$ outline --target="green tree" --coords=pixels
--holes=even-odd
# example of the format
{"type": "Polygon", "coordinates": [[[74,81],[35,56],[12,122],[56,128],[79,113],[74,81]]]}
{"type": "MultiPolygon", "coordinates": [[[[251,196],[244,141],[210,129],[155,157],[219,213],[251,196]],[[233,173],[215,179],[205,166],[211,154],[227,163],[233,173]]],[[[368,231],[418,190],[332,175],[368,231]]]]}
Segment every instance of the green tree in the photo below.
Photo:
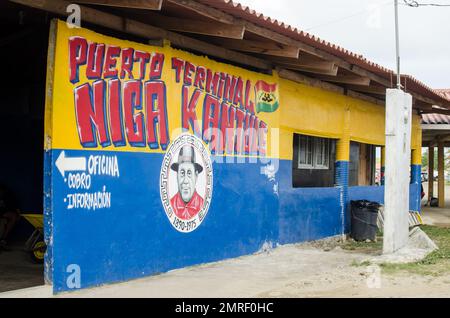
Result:
{"type": "MultiPolygon", "coordinates": [[[[429,160],[428,155],[428,151],[424,151],[422,154],[422,167],[424,168],[428,168],[428,164],[429,160]]],[[[437,154],[438,156],[437,150],[435,147],[434,156],[434,169],[437,170],[438,164],[438,159],[437,154]]],[[[448,155],[445,156],[448,157],[448,155]]],[[[447,152],[448,154],[448,151],[447,152]]]]}
{"type": "Polygon", "coordinates": [[[447,149],[444,153],[445,166],[445,170],[449,171],[450,169],[450,148],[447,148],[447,149]]]}
{"type": "Polygon", "coordinates": [[[423,152],[422,155],[422,166],[423,168],[427,168],[428,166],[428,154],[427,152],[423,152]]]}

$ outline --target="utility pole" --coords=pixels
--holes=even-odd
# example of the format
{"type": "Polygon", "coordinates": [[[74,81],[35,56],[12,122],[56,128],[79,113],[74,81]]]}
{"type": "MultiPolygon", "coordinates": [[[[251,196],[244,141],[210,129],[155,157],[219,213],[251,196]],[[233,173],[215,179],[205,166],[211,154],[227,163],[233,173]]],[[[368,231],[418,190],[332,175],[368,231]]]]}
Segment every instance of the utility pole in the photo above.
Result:
{"type": "Polygon", "coordinates": [[[412,96],[402,91],[400,69],[399,29],[398,14],[398,0],[395,0],[395,25],[396,47],[397,79],[397,85],[396,89],[387,89],[386,93],[385,142],[385,191],[384,195],[385,209],[385,215],[383,233],[383,253],[388,254],[393,253],[407,246],[409,234],[409,188],[410,178],[409,173],[411,150],[411,134],[412,104],[412,96]]]}
{"type": "Polygon", "coordinates": [[[399,34],[399,30],[398,11],[398,0],[394,0],[395,12],[395,27],[396,47],[396,54],[397,74],[397,89],[401,89],[402,88],[401,84],[400,71],[400,59],[399,34]]]}

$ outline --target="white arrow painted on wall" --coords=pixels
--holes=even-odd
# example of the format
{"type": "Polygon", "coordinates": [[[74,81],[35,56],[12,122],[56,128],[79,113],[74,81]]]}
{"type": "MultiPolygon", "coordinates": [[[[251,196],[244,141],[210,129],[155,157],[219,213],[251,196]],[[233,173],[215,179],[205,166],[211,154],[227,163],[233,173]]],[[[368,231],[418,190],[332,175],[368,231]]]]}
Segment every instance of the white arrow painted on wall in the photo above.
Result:
{"type": "Polygon", "coordinates": [[[86,169],[86,158],[84,157],[74,157],[70,158],[65,156],[65,151],[61,151],[61,152],[55,163],[62,176],[64,177],[66,171],[85,171],[86,169]]]}

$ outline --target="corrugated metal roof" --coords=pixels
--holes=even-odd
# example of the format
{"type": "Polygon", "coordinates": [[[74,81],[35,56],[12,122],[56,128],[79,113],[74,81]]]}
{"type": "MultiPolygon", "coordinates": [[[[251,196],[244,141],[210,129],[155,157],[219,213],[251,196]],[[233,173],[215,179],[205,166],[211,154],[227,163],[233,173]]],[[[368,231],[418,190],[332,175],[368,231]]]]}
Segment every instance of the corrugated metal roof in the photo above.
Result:
{"type": "Polygon", "coordinates": [[[450,124],[450,116],[446,115],[438,114],[422,114],[422,124],[450,124]]]}
{"type": "MultiPolygon", "coordinates": [[[[199,2],[218,9],[235,17],[240,18],[255,24],[304,43],[328,53],[341,58],[350,63],[390,80],[395,82],[395,72],[369,60],[360,54],[354,53],[338,45],[331,43],[304,31],[298,29],[282,22],[259,13],[252,9],[231,0],[196,0],[199,2]]],[[[406,75],[402,75],[402,84],[406,86],[405,91],[412,91],[433,99],[446,103],[450,103],[450,95],[444,95],[440,94],[412,76],[406,75]]]]}
{"type": "Polygon", "coordinates": [[[435,91],[439,94],[448,99],[450,99],[450,89],[436,89],[435,91]]]}

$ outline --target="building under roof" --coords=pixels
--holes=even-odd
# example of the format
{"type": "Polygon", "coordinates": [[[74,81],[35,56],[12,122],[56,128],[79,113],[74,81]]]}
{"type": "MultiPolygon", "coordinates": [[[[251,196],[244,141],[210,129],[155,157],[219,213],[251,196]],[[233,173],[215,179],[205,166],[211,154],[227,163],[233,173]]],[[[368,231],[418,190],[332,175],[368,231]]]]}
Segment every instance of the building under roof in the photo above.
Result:
{"type": "MultiPolygon", "coordinates": [[[[423,146],[431,146],[436,145],[439,141],[443,142],[445,147],[450,147],[450,115],[446,115],[442,113],[422,113],[422,119],[421,123],[423,134],[423,146]]],[[[450,89],[436,89],[435,91],[439,94],[445,98],[450,98],[450,89]]]]}
{"type": "MultiPolygon", "coordinates": [[[[442,113],[430,113],[428,114],[422,114],[421,126],[422,132],[422,144],[424,147],[428,147],[429,164],[428,169],[428,176],[434,175],[435,168],[438,170],[438,191],[439,207],[445,207],[445,182],[444,178],[445,174],[445,147],[450,147],[450,116],[442,113]],[[438,167],[434,167],[435,147],[437,147],[438,153],[438,167]]],[[[429,185],[428,192],[428,201],[430,202],[434,195],[434,178],[428,178],[429,185]]],[[[437,89],[436,92],[445,98],[450,98],[450,89],[437,89]]]]}
{"type": "MultiPolygon", "coordinates": [[[[153,40],[168,39],[173,47],[178,47],[243,66],[266,72],[277,69],[280,77],[372,101],[384,105],[386,89],[395,87],[396,76],[394,72],[346,49],[279,21],[270,18],[238,3],[228,0],[169,0],[123,1],[84,0],[75,2],[82,4],[82,23],[91,24],[153,40]]],[[[402,75],[401,80],[404,90],[413,96],[413,108],[422,113],[440,113],[450,115],[450,100],[448,95],[442,95],[412,76],[402,75]]],[[[65,16],[68,2],[53,0],[39,1],[19,0],[10,1],[65,16]]],[[[8,2],[3,2],[2,11],[12,5],[8,2]]]]}
{"type": "Polygon", "coordinates": [[[411,211],[419,212],[421,207],[422,116],[441,122],[444,115],[450,115],[450,97],[407,75],[401,75],[403,89],[413,96],[413,114],[400,113],[394,128],[411,126],[411,134],[400,132],[396,136],[405,136],[403,151],[390,152],[386,147],[386,89],[395,87],[396,73],[343,48],[264,16],[229,0],[12,0],[0,2],[0,56],[4,62],[5,84],[1,86],[0,129],[5,138],[5,155],[0,157],[0,183],[8,186],[17,198],[19,210],[44,214],[40,245],[30,249],[44,264],[45,280],[58,292],[122,281],[188,266],[251,254],[269,247],[350,234],[352,220],[351,201],[367,200],[385,204],[384,163],[399,162],[405,182],[409,179],[409,200],[395,199],[411,211]],[[73,2],[80,5],[81,28],[68,24],[68,6],[73,2]],[[380,167],[376,169],[376,152],[381,153],[380,167]]]}

